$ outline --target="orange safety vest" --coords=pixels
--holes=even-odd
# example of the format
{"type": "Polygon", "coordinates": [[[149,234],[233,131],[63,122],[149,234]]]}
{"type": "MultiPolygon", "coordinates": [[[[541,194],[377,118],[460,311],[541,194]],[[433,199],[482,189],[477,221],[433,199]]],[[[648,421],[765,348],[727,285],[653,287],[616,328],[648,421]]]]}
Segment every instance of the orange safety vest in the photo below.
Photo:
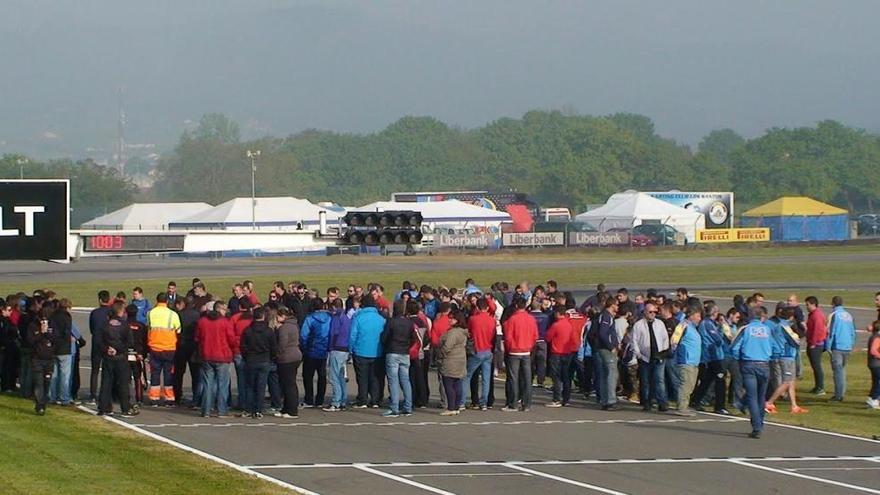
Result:
{"type": "Polygon", "coordinates": [[[175,351],[177,346],[177,339],[181,329],[181,325],[177,313],[170,309],[164,303],[160,303],[149,312],[147,317],[148,335],[148,346],[151,351],[156,352],[160,352],[175,351]]]}

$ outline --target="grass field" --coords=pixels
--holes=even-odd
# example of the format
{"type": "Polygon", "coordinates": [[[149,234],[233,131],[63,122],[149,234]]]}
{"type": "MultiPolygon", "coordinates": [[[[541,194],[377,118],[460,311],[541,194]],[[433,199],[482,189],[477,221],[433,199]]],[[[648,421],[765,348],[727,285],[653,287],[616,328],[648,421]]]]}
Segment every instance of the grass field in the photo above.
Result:
{"type": "MultiPolygon", "coordinates": [[[[799,302],[803,305],[804,299],[808,296],[815,296],[822,305],[830,304],[833,296],[842,296],[845,307],[857,307],[870,309],[875,307],[874,299],[876,290],[857,290],[851,289],[833,290],[806,288],[787,290],[763,289],[758,290],[770,301],[785,301],[791,293],[795,293],[798,297],[799,302]]],[[[737,293],[745,294],[745,291],[726,291],[713,291],[713,296],[720,296],[731,297],[737,293]]],[[[880,281],[877,285],[877,290],[880,290],[880,281]]]]}
{"type": "Polygon", "coordinates": [[[3,468],[2,493],[26,495],[44,493],[80,495],[85,494],[133,493],[142,494],[202,494],[206,493],[280,495],[290,491],[144,437],[72,408],[50,407],[45,417],[35,416],[32,401],[4,395],[0,399],[0,464],[3,468]]]}

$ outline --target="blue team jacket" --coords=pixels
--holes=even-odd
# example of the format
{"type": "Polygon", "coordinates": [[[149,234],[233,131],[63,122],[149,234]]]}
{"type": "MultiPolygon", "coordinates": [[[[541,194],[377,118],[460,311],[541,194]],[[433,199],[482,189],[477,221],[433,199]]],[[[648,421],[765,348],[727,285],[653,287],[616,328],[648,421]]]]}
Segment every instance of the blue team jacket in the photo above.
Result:
{"type": "Polygon", "coordinates": [[[758,319],[754,319],[740,331],[733,343],[731,351],[735,359],[742,361],[759,361],[768,362],[771,358],[774,352],[775,345],[771,333],[771,329],[763,322],[758,319]]]}
{"type": "Polygon", "coordinates": [[[385,326],[385,319],[378,311],[375,307],[366,307],[359,310],[353,317],[350,329],[349,344],[350,352],[356,356],[367,358],[376,358],[383,355],[383,347],[381,343],[380,338],[385,326]]]}
{"type": "Polygon", "coordinates": [[[702,320],[698,329],[702,343],[701,356],[701,362],[705,363],[724,360],[724,344],[725,338],[722,332],[718,327],[715,321],[708,319],[702,320]]]}
{"type": "Polygon", "coordinates": [[[856,337],[856,330],[853,318],[849,312],[842,306],[836,306],[833,310],[829,318],[829,337],[827,343],[827,349],[841,351],[852,351],[856,337]]]}

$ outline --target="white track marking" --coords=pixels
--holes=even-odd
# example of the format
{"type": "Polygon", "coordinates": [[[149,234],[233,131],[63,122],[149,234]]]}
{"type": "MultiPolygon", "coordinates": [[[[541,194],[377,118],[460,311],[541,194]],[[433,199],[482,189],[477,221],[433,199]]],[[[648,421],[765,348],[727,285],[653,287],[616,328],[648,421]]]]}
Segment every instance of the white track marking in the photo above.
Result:
{"type": "Polygon", "coordinates": [[[452,492],[440,489],[399,476],[384,472],[362,464],[353,464],[352,467],[368,473],[386,478],[427,491],[441,495],[457,495],[452,492]]]}
{"type": "MultiPolygon", "coordinates": [[[[880,440],[876,440],[869,438],[846,434],[792,425],[774,422],[765,421],[764,425],[791,429],[813,433],[867,442],[876,444],[880,444],[880,440]]],[[[723,415],[710,412],[699,412],[698,414],[721,418],[728,418],[734,421],[749,421],[749,417],[739,417],[723,415]]]]}
{"type": "Polygon", "coordinates": [[[878,490],[842,482],[827,479],[803,474],[786,470],[755,464],[741,460],[730,460],[731,463],[750,468],[762,470],[778,474],[805,479],[813,481],[842,487],[867,493],[880,494],[880,490],[878,490]]]}
{"type": "Polygon", "coordinates": [[[203,423],[158,423],[154,424],[140,423],[133,424],[134,426],[153,429],[158,428],[187,428],[210,427],[280,427],[284,428],[295,427],[303,428],[308,427],[318,428],[335,427],[394,427],[409,426],[413,427],[436,426],[501,426],[534,425],[542,426],[555,425],[608,424],[645,424],[698,423],[724,423],[739,422],[739,418],[723,417],[726,419],[711,419],[707,418],[693,419],[669,418],[671,419],[597,420],[588,419],[572,420],[532,421],[480,421],[472,422],[462,421],[444,422],[434,421],[412,422],[397,421],[381,422],[356,422],[352,423],[334,422],[320,423],[298,422],[261,422],[257,423],[249,422],[203,423]]]}
{"type": "MultiPolygon", "coordinates": [[[[357,463],[362,466],[373,467],[444,467],[479,466],[485,467],[514,465],[525,466],[546,466],[639,464],[676,464],[699,463],[718,463],[736,461],[759,462],[814,462],[837,461],[857,461],[880,462],[880,456],[816,456],[790,457],[772,456],[770,457],[712,457],[692,458],[618,459],[559,460],[511,461],[481,461],[459,462],[417,462],[357,463]]],[[[342,468],[351,468],[355,464],[347,463],[315,463],[311,464],[272,464],[243,466],[252,469],[261,470],[282,469],[342,468]]]]}
{"type": "Polygon", "coordinates": [[[626,493],[574,480],[527,468],[516,464],[506,463],[505,466],[511,469],[517,470],[522,472],[549,479],[559,482],[576,486],[611,495],[627,495],[626,493]]]}
{"type": "MultiPolygon", "coordinates": [[[[319,495],[318,493],[306,489],[283,481],[264,474],[195,448],[186,445],[151,432],[120,420],[110,416],[102,416],[105,420],[133,431],[145,436],[218,463],[242,473],[250,475],[284,488],[299,492],[304,495],[319,495]]],[[[94,415],[96,413],[92,410],[82,406],[78,406],[79,409],[94,415]]]]}
{"type": "Polygon", "coordinates": [[[804,471],[849,471],[872,470],[880,470],[880,467],[830,467],[826,468],[820,467],[810,467],[808,468],[785,468],[786,471],[791,471],[795,472],[804,471]]]}
{"type": "Polygon", "coordinates": [[[531,477],[534,475],[524,472],[518,472],[514,473],[432,473],[414,474],[400,475],[405,478],[428,477],[484,477],[507,476],[522,476],[531,477]]]}

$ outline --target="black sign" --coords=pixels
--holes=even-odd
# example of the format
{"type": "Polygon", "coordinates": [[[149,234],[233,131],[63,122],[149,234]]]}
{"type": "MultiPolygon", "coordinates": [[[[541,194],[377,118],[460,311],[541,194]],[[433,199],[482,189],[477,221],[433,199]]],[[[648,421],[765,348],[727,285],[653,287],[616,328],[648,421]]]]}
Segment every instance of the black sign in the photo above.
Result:
{"type": "Polygon", "coordinates": [[[104,235],[83,235],[83,252],[106,252],[127,253],[150,252],[184,251],[185,235],[129,235],[108,234],[104,235]]]}
{"type": "Polygon", "coordinates": [[[0,259],[9,260],[66,260],[68,256],[69,210],[69,188],[67,180],[24,181],[0,180],[0,259]]]}

